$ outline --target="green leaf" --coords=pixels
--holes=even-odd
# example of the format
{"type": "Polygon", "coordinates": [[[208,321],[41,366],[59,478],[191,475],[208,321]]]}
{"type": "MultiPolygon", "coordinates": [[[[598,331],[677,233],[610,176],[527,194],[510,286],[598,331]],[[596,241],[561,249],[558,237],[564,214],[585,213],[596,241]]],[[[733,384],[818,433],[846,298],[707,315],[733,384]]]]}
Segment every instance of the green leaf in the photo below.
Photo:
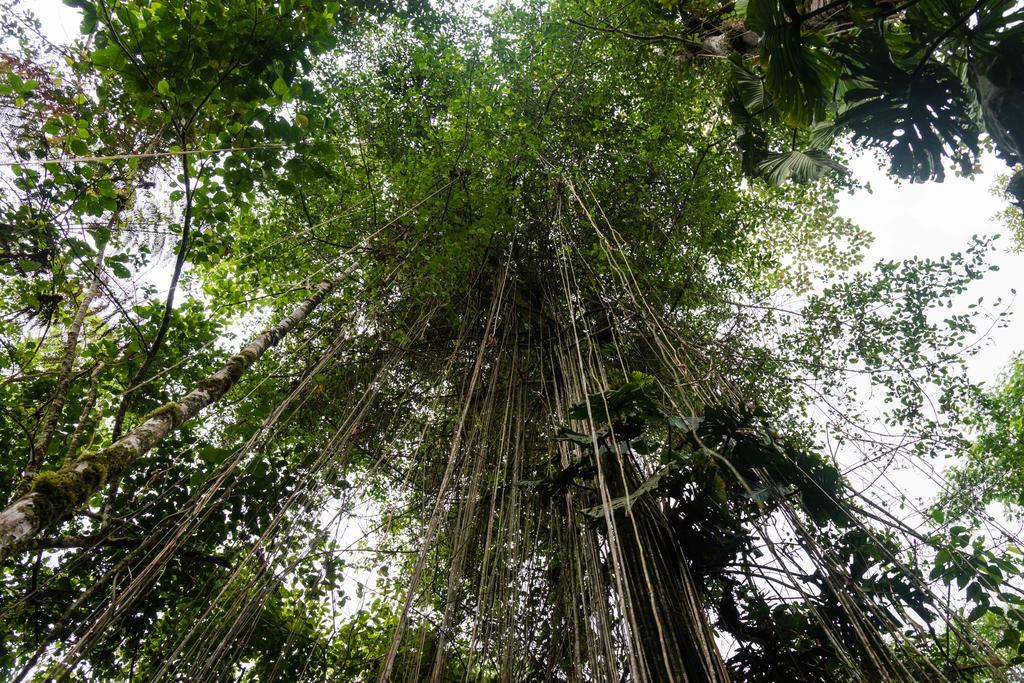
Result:
{"type": "Polygon", "coordinates": [[[979,619],[988,611],[988,605],[984,604],[980,604],[975,606],[967,616],[967,620],[971,622],[977,621],[979,619]]]}
{"type": "Polygon", "coordinates": [[[830,172],[846,172],[846,167],[830,158],[823,150],[809,149],[804,151],[796,150],[790,152],[769,154],[757,167],[758,172],[770,183],[774,185],[781,185],[789,179],[799,183],[817,180],[830,172]]]}
{"type": "Polygon", "coordinates": [[[230,449],[220,448],[207,446],[202,448],[199,453],[201,459],[207,464],[211,466],[217,466],[224,462],[232,452],[230,449]]]}
{"type": "Polygon", "coordinates": [[[957,162],[965,175],[971,174],[973,161],[978,153],[978,127],[970,113],[970,106],[961,79],[947,66],[937,62],[928,62],[922,66],[898,64],[883,36],[878,31],[865,31],[844,53],[850,74],[861,85],[847,91],[844,98],[849,108],[837,117],[836,124],[851,129],[855,141],[864,141],[887,150],[891,160],[890,170],[895,175],[919,182],[944,179],[943,159],[948,157],[957,162]]]}
{"type": "Polygon", "coordinates": [[[593,437],[563,427],[559,431],[555,441],[566,441],[585,446],[593,446],[593,437]]]}
{"type": "Polygon", "coordinates": [[[124,264],[114,261],[108,262],[108,264],[112,273],[117,277],[121,279],[129,279],[131,276],[131,272],[124,264]]]}
{"type": "Polygon", "coordinates": [[[747,25],[760,34],[760,63],[765,72],[767,89],[774,97],[775,104],[784,115],[788,126],[803,128],[824,118],[826,106],[831,100],[832,86],[838,74],[838,63],[826,49],[820,36],[802,33],[799,22],[795,20],[796,10],[792,0],[750,0],[747,12],[747,25]]]}
{"type": "Polygon", "coordinates": [[[695,431],[700,425],[704,418],[697,416],[667,416],[666,419],[669,425],[675,429],[683,431],[695,431]]]}
{"type": "Polygon", "coordinates": [[[90,5],[86,5],[83,9],[83,13],[79,31],[84,35],[93,34],[97,28],[98,18],[94,8],[90,5]]]}
{"type": "MultiPolygon", "coordinates": [[[[665,470],[660,470],[644,481],[635,491],[633,491],[629,496],[625,496],[611,500],[608,505],[609,512],[622,508],[630,509],[637,499],[656,490],[666,472],[665,470]]],[[[604,514],[605,509],[603,505],[599,505],[583,510],[583,513],[594,518],[601,518],[604,514]]]]}
{"type": "Polygon", "coordinates": [[[761,77],[751,69],[741,55],[735,54],[730,56],[731,72],[737,93],[744,107],[750,114],[755,115],[768,109],[771,105],[771,98],[761,77]]]}
{"type": "Polygon", "coordinates": [[[1002,637],[995,647],[999,648],[1012,647],[1015,649],[1020,641],[1020,632],[1011,628],[1004,631],[1004,632],[1002,637]]]}
{"type": "Polygon", "coordinates": [[[167,96],[170,91],[170,87],[168,81],[165,79],[161,79],[157,85],[157,92],[162,96],[167,96]]]}

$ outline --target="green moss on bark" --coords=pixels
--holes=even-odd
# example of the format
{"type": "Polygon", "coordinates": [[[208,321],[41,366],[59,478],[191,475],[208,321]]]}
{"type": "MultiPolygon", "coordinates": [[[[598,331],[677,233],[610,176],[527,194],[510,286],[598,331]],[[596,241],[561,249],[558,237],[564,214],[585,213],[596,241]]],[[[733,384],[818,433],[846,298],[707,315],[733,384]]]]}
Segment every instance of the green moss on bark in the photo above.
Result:
{"type": "Polygon", "coordinates": [[[157,417],[164,415],[170,415],[172,420],[172,424],[175,428],[184,421],[184,415],[181,406],[176,402],[170,402],[144,415],[140,424],[157,417]]]}
{"type": "Polygon", "coordinates": [[[115,443],[102,451],[94,457],[103,461],[106,465],[108,471],[119,473],[128,467],[137,455],[136,449],[123,443],[115,443]]]}
{"type": "Polygon", "coordinates": [[[83,504],[106,481],[108,470],[103,463],[92,460],[78,462],[74,467],[41,473],[33,480],[32,493],[37,494],[35,498],[35,512],[40,526],[46,526],[54,523],[83,504]]]}
{"type": "Polygon", "coordinates": [[[213,376],[198,382],[197,388],[206,392],[214,397],[222,396],[242,376],[246,369],[258,359],[256,352],[249,350],[245,350],[233,356],[226,362],[222,371],[213,376]]]}

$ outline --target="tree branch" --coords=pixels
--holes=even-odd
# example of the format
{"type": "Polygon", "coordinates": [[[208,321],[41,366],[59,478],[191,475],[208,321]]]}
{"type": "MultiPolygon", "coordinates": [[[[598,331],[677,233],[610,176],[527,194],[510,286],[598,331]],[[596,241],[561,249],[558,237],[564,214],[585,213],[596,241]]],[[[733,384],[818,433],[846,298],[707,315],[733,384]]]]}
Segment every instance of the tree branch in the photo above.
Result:
{"type": "Polygon", "coordinates": [[[0,513],[0,560],[21,544],[73,513],[108,482],[129,471],[136,461],[155,447],[168,435],[208,406],[216,402],[241,379],[245,372],[312,312],[328,294],[356,269],[352,263],[333,280],[323,282],[315,287],[313,295],[304,301],[280,322],[261,333],[212,375],[197,384],[195,388],[179,401],[168,403],[150,414],[148,418],[107,448],[94,453],[88,453],[54,471],[43,472],[34,479],[31,492],[17,500],[0,513]]]}

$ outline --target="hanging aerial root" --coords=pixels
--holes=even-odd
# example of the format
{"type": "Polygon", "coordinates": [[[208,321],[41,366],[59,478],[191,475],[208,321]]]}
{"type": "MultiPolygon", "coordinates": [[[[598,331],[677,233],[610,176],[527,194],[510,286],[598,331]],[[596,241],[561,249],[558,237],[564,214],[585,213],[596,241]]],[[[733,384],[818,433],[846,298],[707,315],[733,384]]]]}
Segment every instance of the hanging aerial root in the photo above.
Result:
{"type": "Polygon", "coordinates": [[[338,278],[317,284],[313,294],[293,310],[284,320],[261,333],[212,375],[201,382],[180,401],[168,403],[148,415],[142,423],[109,447],[94,453],[88,453],[55,471],[41,473],[32,481],[30,492],[0,513],[0,560],[19,544],[73,512],[83,504],[111,478],[120,475],[176,428],[222,397],[263,354],[306,318],[341,281],[354,269],[354,265],[346,268],[338,278]]]}

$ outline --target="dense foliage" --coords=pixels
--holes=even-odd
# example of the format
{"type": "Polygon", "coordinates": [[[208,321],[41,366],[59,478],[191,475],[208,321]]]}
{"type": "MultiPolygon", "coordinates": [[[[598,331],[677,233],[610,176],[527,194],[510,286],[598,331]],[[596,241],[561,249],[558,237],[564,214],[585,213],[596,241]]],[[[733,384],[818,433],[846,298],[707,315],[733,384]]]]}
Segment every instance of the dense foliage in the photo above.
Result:
{"type": "Polygon", "coordinates": [[[949,258],[861,265],[871,232],[836,215],[839,194],[858,183],[842,167],[844,133],[887,150],[897,176],[937,180],[950,159],[966,174],[986,143],[1012,163],[1020,162],[1018,10],[999,2],[820,3],[632,4],[571,0],[501,4],[486,9],[372,2],[77,0],[82,39],[52,46],[20,5],[2,5],[0,227],[0,547],[0,668],[10,680],[589,680],[832,681],[1009,680],[1024,660],[1024,557],[983,508],[991,500],[1019,506],[1021,367],[996,394],[976,386],[965,373],[983,315],[963,300],[987,269],[992,240],[976,237],[949,258]],[[946,495],[926,514],[890,475],[956,457],[947,486],[973,497],[946,495]]]}

